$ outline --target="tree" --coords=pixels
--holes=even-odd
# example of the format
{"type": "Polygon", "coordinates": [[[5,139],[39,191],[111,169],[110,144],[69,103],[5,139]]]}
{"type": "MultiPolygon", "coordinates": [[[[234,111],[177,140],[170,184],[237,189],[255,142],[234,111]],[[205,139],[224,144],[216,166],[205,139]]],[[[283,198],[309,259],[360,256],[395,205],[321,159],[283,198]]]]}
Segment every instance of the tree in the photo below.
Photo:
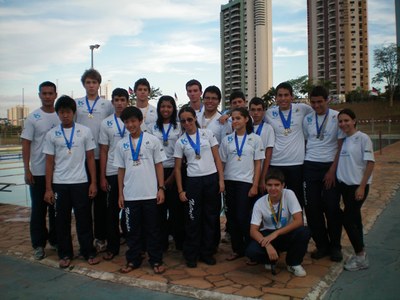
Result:
{"type": "Polygon", "coordinates": [[[295,79],[291,79],[287,81],[292,85],[294,99],[304,98],[308,94],[309,90],[308,91],[309,85],[308,75],[304,75],[295,79]]]}
{"type": "Polygon", "coordinates": [[[386,45],[383,46],[374,50],[374,68],[378,69],[378,71],[372,79],[372,83],[380,83],[385,82],[389,96],[389,106],[392,107],[393,105],[393,100],[396,88],[400,83],[400,72],[399,68],[400,64],[400,49],[393,42],[392,44],[386,45]]]}
{"type": "Polygon", "coordinates": [[[266,104],[266,106],[267,108],[275,104],[276,89],[273,87],[271,87],[268,92],[261,97],[264,101],[266,104]]]}
{"type": "MultiPolygon", "coordinates": [[[[162,90],[161,92],[160,88],[156,88],[152,86],[151,85],[149,96],[149,100],[157,99],[158,98],[162,95],[162,90]]],[[[136,103],[136,97],[134,93],[132,92],[130,95],[130,99],[131,105],[135,105],[136,103]]],[[[131,87],[129,90],[131,91],[131,87]]]]}

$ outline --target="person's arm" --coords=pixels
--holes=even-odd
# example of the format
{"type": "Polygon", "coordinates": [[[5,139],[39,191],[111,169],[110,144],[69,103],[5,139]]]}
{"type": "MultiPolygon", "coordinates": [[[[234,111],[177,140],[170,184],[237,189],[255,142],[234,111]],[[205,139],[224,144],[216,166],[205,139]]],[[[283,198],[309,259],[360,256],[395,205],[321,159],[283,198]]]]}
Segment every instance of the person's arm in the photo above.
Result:
{"type": "Polygon", "coordinates": [[[124,197],[123,192],[124,182],[125,172],[125,168],[118,168],[118,187],[119,195],[118,200],[119,208],[123,209],[124,207],[124,197]]]}
{"type": "Polygon", "coordinates": [[[230,117],[229,112],[228,113],[221,116],[218,120],[221,125],[224,125],[230,117]]]}
{"type": "Polygon", "coordinates": [[[186,193],[183,189],[182,178],[181,170],[182,164],[182,158],[175,157],[175,165],[174,170],[176,183],[177,185],[177,189],[179,196],[180,201],[184,202],[188,201],[187,196],[186,198],[186,193]]]}
{"type": "Polygon", "coordinates": [[[175,174],[176,173],[172,172],[171,173],[165,181],[165,186],[168,187],[174,186],[173,185],[175,182],[175,174]]]}
{"type": "Polygon", "coordinates": [[[266,248],[267,253],[270,261],[277,261],[279,257],[277,252],[275,248],[274,248],[272,244],[263,245],[262,246],[264,237],[263,235],[259,230],[260,226],[258,225],[251,224],[250,229],[250,236],[263,247],[266,248]]]}
{"type": "Polygon", "coordinates": [[[253,197],[257,195],[258,193],[258,187],[260,178],[261,168],[261,160],[255,160],[254,163],[254,169],[253,184],[250,190],[249,189],[248,195],[249,197],[253,197]]]}
{"type": "Polygon", "coordinates": [[[324,177],[324,184],[327,190],[335,186],[336,178],[336,172],[339,158],[341,149],[343,143],[343,139],[338,139],[338,148],[333,162],[331,166],[327,172],[324,177]]]}
{"type": "Polygon", "coordinates": [[[266,190],[266,177],[270,164],[271,161],[273,148],[271,147],[267,147],[265,151],[265,158],[263,164],[259,182],[259,190],[261,194],[265,194],[264,193],[266,190]]]}
{"type": "Polygon", "coordinates": [[[215,163],[217,169],[219,180],[219,192],[221,193],[225,190],[224,179],[224,175],[222,162],[220,158],[217,145],[211,147],[211,149],[215,163]]]}
{"type": "Polygon", "coordinates": [[[54,155],[46,154],[45,178],[45,190],[44,201],[50,204],[54,204],[55,199],[54,197],[54,193],[52,187],[53,176],[54,170],[54,155]]]}
{"type": "Polygon", "coordinates": [[[99,144],[100,148],[100,187],[103,191],[107,192],[109,188],[109,186],[108,182],[106,178],[106,169],[108,157],[109,146],[107,145],[99,144]]]}
{"type": "Polygon", "coordinates": [[[367,161],[366,169],[365,170],[361,181],[359,186],[356,190],[355,195],[355,199],[358,200],[363,200],[365,196],[365,188],[370,177],[373,171],[375,163],[374,161],[367,161]]]}
{"type": "Polygon", "coordinates": [[[30,161],[31,145],[31,141],[26,139],[22,138],[22,154],[24,169],[24,175],[25,183],[29,185],[33,185],[34,183],[34,179],[30,169],[30,161]]]}
{"type": "Polygon", "coordinates": [[[155,164],[156,175],[158,184],[157,200],[157,204],[161,204],[164,203],[165,199],[165,193],[163,188],[160,188],[164,186],[164,171],[163,167],[162,162],[160,162],[155,164]]]}
{"type": "Polygon", "coordinates": [[[94,154],[94,150],[93,149],[91,150],[86,151],[86,159],[89,173],[90,177],[89,193],[88,195],[90,199],[94,198],[96,196],[97,192],[97,187],[96,170],[94,154]]]}

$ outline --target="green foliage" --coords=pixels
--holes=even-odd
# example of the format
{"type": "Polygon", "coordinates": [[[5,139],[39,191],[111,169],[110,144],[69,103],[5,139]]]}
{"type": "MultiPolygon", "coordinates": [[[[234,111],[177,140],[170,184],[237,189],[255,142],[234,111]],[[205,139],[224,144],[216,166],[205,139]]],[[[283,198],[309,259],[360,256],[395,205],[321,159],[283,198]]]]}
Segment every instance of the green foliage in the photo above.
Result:
{"type": "MultiPolygon", "coordinates": [[[[161,92],[160,88],[154,88],[156,87],[151,86],[149,96],[149,100],[158,99],[161,95],[162,97],[162,90],[161,92]]],[[[131,105],[135,105],[136,103],[136,97],[134,93],[130,95],[130,99],[131,105]]]]}
{"type": "Polygon", "coordinates": [[[360,88],[362,87],[357,87],[356,90],[351,91],[346,94],[346,101],[347,103],[360,102],[364,102],[370,100],[370,92],[364,90],[360,88]]]}
{"type": "Polygon", "coordinates": [[[261,97],[264,101],[266,103],[266,107],[269,107],[275,104],[275,100],[276,90],[274,87],[271,87],[268,92],[261,97]]]}

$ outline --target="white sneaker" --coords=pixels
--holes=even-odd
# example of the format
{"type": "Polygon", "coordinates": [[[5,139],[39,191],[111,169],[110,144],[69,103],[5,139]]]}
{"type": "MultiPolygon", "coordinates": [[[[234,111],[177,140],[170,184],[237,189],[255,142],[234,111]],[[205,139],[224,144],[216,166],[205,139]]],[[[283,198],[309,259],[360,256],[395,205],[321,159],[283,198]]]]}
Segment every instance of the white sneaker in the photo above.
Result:
{"type": "Polygon", "coordinates": [[[350,258],[344,265],[344,269],[350,271],[356,271],[364,269],[367,269],[369,266],[369,262],[368,258],[366,254],[362,255],[364,256],[359,256],[355,255],[351,257],[350,258]]]}
{"type": "Polygon", "coordinates": [[[306,276],[306,272],[302,266],[301,265],[297,265],[295,266],[287,266],[287,270],[295,275],[295,276],[300,277],[304,277],[306,276]]]}
{"type": "Polygon", "coordinates": [[[270,271],[272,268],[271,264],[265,264],[264,267],[265,265],[265,269],[270,271]]]}

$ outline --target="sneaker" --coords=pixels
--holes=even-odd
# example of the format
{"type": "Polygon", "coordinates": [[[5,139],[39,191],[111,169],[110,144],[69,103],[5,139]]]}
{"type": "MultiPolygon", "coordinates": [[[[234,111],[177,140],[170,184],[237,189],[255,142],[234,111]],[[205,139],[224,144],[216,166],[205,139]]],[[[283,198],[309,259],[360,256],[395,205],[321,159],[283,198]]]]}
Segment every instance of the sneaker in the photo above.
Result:
{"type": "Polygon", "coordinates": [[[287,270],[295,275],[295,276],[300,277],[304,277],[306,276],[306,272],[302,266],[301,265],[297,265],[295,266],[287,266],[287,270]]]}
{"type": "Polygon", "coordinates": [[[345,270],[352,271],[356,271],[364,269],[367,269],[369,266],[369,262],[368,258],[366,254],[362,255],[364,256],[357,256],[357,255],[350,257],[350,259],[345,263],[344,268],[345,270]]]}
{"type": "Polygon", "coordinates": [[[334,262],[341,262],[343,260],[343,256],[341,250],[337,249],[332,249],[331,252],[330,256],[330,260],[334,262]]]}
{"type": "Polygon", "coordinates": [[[94,244],[95,247],[99,253],[102,252],[106,251],[107,247],[106,242],[103,240],[95,239],[94,244]]]}
{"type": "Polygon", "coordinates": [[[57,244],[49,243],[50,249],[56,251],[58,250],[58,245],[57,244]]]}
{"type": "Polygon", "coordinates": [[[310,254],[312,255],[310,255],[312,259],[316,259],[317,260],[327,256],[329,256],[329,251],[328,251],[324,249],[316,249],[315,251],[310,254]]]}
{"type": "Polygon", "coordinates": [[[34,258],[37,260],[42,260],[45,256],[45,252],[43,247],[38,247],[34,249],[34,258]]]}
{"type": "Polygon", "coordinates": [[[205,257],[201,257],[200,260],[201,261],[208,265],[215,265],[216,263],[216,259],[214,257],[210,256],[203,256],[205,257]]]}
{"type": "Polygon", "coordinates": [[[272,269],[272,265],[270,264],[266,264],[264,265],[265,269],[270,271],[272,269]]]}

